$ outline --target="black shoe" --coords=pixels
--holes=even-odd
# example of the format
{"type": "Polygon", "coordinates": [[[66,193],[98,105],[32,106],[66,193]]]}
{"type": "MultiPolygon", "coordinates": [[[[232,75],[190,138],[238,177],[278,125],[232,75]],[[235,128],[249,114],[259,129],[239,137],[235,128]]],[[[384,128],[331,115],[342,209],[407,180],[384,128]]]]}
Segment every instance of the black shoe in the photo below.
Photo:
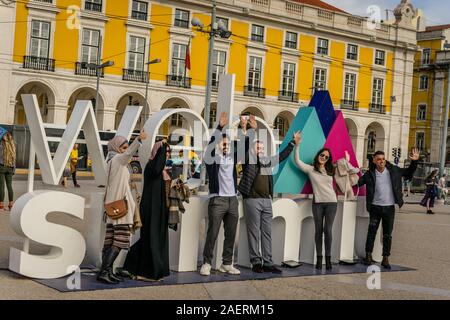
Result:
{"type": "Polygon", "coordinates": [[[330,270],[332,269],[331,256],[326,256],[326,270],[330,270]]]}
{"type": "Polygon", "coordinates": [[[317,256],[317,259],[315,268],[319,270],[322,269],[322,256],[317,256]]]}
{"type": "Polygon", "coordinates": [[[386,256],[384,256],[382,262],[381,261],[381,266],[382,266],[387,269],[391,269],[391,265],[389,263],[388,257],[386,256]]]}
{"type": "Polygon", "coordinates": [[[264,273],[265,272],[270,272],[276,274],[281,274],[282,272],[283,271],[278,268],[274,266],[263,266],[264,273]]]}
{"type": "Polygon", "coordinates": [[[427,214],[431,214],[433,212],[431,210],[427,210],[427,214]]]}
{"type": "Polygon", "coordinates": [[[368,266],[373,264],[372,254],[370,253],[366,253],[366,256],[363,262],[364,264],[364,265],[368,266]]]}
{"type": "Polygon", "coordinates": [[[264,271],[262,264],[258,264],[260,263],[253,265],[252,267],[252,271],[256,273],[263,273],[264,271]]]}
{"type": "Polygon", "coordinates": [[[119,282],[120,281],[113,279],[114,278],[110,277],[111,273],[111,270],[107,269],[100,271],[97,277],[97,281],[102,282],[108,284],[118,284],[119,282]]]}
{"type": "Polygon", "coordinates": [[[133,277],[131,273],[130,273],[126,270],[122,268],[117,268],[115,274],[115,275],[125,279],[132,279],[133,277]]]}
{"type": "Polygon", "coordinates": [[[110,278],[119,282],[123,282],[125,279],[116,273],[112,272],[111,272],[109,276],[110,276],[110,278]]]}
{"type": "Polygon", "coordinates": [[[431,210],[430,210],[430,214],[436,214],[431,210]]]}

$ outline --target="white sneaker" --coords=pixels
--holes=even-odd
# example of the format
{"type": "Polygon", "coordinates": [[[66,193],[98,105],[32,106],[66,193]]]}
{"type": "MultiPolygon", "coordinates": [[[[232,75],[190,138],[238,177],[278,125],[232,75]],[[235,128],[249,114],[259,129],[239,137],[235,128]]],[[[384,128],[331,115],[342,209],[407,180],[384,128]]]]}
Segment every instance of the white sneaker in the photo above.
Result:
{"type": "Polygon", "coordinates": [[[234,275],[239,275],[241,273],[240,270],[237,269],[232,266],[234,265],[225,265],[223,263],[219,269],[220,272],[225,273],[231,274],[234,275]]]}
{"type": "Polygon", "coordinates": [[[209,276],[210,274],[211,269],[211,265],[207,263],[204,263],[201,268],[200,270],[200,274],[204,276],[209,276]]]}

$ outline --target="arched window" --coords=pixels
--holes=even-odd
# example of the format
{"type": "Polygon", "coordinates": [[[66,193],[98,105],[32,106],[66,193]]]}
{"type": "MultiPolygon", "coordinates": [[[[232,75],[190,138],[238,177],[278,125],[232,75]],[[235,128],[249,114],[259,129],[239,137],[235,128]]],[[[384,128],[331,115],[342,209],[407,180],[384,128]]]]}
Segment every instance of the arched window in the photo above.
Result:
{"type": "Polygon", "coordinates": [[[375,152],[376,144],[376,133],[373,131],[371,131],[368,136],[368,140],[367,151],[369,154],[373,154],[375,152]]]}
{"type": "Polygon", "coordinates": [[[283,117],[279,116],[278,116],[275,118],[274,127],[275,130],[278,130],[280,138],[284,138],[287,132],[287,122],[283,117]]]}

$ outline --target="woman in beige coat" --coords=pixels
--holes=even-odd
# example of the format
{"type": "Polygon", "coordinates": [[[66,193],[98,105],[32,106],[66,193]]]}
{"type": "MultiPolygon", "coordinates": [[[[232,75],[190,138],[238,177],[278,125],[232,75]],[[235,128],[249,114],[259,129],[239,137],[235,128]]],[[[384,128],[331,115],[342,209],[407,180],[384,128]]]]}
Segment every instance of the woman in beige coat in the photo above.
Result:
{"type": "Polygon", "coordinates": [[[144,131],[141,131],[140,136],[129,145],[127,139],[122,136],[115,136],[108,144],[107,171],[107,182],[105,194],[105,203],[109,203],[126,198],[128,206],[127,214],[123,217],[117,220],[113,220],[107,217],[106,233],[103,250],[102,261],[102,265],[96,280],[110,284],[115,284],[123,280],[120,276],[113,273],[113,264],[122,249],[127,251],[130,245],[131,229],[133,221],[136,204],[134,200],[130,186],[130,178],[129,161],[141,145],[141,141],[146,139],[147,135],[144,131]]]}

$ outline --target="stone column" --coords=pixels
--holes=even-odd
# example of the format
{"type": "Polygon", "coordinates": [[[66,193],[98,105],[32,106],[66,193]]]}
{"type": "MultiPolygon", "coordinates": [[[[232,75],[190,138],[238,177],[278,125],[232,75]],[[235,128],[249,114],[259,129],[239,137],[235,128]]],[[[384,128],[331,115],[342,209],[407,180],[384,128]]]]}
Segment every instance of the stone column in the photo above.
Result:
{"type": "Polygon", "coordinates": [[[435,74],[433,97],[431,118],[430,125],[430,162],[440,162],[440,151],[442,140],[442,120],[443,106],[445,105],[444,96],[444,92],[446,73],[445,71],[437,71],[435,74]]]}
{"type": "Polygon", "coordinates": [[[359,135],[356,137],[356,141],[355,150],[357,160],[360,166],[364,166],[365,164],[365,153],[364,155],[365,147],[365,135],[359,135]]]}
{"type": "Polygon", "coordinates": [[[67,116],[68,106],[60,105],[51,105],[47,106],[48,111],[47,118],[47,122],[50,123],[61,125],[66,125],[67,121],[67,116]]]}

